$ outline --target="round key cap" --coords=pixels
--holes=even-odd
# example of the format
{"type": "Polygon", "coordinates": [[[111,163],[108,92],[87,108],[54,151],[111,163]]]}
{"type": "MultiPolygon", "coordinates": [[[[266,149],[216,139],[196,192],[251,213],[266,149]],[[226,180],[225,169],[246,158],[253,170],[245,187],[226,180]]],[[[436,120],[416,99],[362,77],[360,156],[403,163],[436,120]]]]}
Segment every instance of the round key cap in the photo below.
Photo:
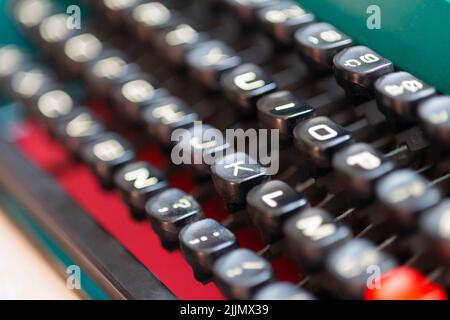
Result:
{"type": "Polygon", "coordinates": [[[436,94],[436,89],[424,83],[412,75],[406,72],[398,72],[386,75],[377,80],[375,84],[375,92],[377,101],[381,111],[386,111],[388,117],[393,112],[397,115],[409,120],[413,120],[416,119],[417,113],[417,108],[420,103],[436,94]]]}
{"type": "Polygon", "coordinates": [[[258,289],[271,282],[274,278],[273,270],[269,262],[248,249],[237,249],[228,253],[217,260],[213,267],[213,272],[216,283],[223,293],[227,296],[234,299],[250,299],[258,289]]]}
{"type": "Polygon", "coordinates": [[[367,300],[447,300],[447,295],[444,288],[435,283],[429,281],[422,273],[415,269],[410,267],[405,266],[396,268],[387,272],[382,275],[378,284],[366,289],[364,299],[367,300]]]}
{"type": "Polygon", "coordinates": [[[182,22],[172,27],[169,27],[160,32],[156,35],[155,44],[171,62],[178,64],[185,64],[188,52],[192,50],[202,43],[208,40],[208,35],[195,29],[194,27],[187,23],[182,22]]]}
{"type": "Polygon", "coordinates": [[[419,225],[422,232],[425,236],[427,240],[431,245],[432,248],[439,258],[445,263],[450,263],[450,200],[446,199],[435,207],[424,212],[421,216],[419,225]]]}
{"type": "Polygon", "coordinates": [[[313,14],[306,11],[293,1],[281,1],[281,2],[258,9],[256,15],[261,25],[278,41],[284,44],[291,45],[293,44],[293,39],[295,31],[303,27],[312,22],[315,18],[313,14]]]}
{"type": "Polygon", "coordinates": [[[152,2],[143,3],[134,8],[129,19],[128,24],[133,28],[141,41],[147,43],[154,39],[156,32],[167,28],[175,24],[174,13],[170,10],[162,3],[158,1],[150,1],[152,2]]]}
{"type": "Polygon", "coordinates": [[[146,213],[154,230],[159,236],[163,246],[170,250],[174,249],[178,246],[179,234],[182,228],[193,222],[194,222],[203,218],[203,212],[200,206],[193,197],[178,189],[172,188],[164,191],[154,196],[147,201],[146,206],[146,213]]]}
{"type": "Polygon", "coordinates": [[[278,240],[282,237],[282,229],[284,222],[297,211],[308,207],[308,202],[306,198],[294,190],[284,182],[277,180],[272,180],[264,183],[252,189],[247,195],[247,210],[254,223],[260,230],[265,240],[269,243],[278,240]]]}
{"type": "Polygon", "coordinates": [[[376,186],[376,194],[378,199],[382,205],[386,216],[393,219],[402,229],[408,230],[412,229],[416,226],[419,214],[424,211],[438,204],[441,199],[441,193],[439,189],[430,185],[430,182],[419,174],[409,169],[403,169],[392,172],[378,182],[376,186]]]}
{"type": "Polygon", "coordinates": [[[372,94],[375,81],[382,76],[394,71],[394,67],[391,61],[387,60],[370,49],[363,46],[355,46],[343,50],[336,55],[333,60],[334,69],[337,81],[346,91],[350,96],[365,97],[370,97],[372,94]]]}
{"type": "Polygon", "coordinates": [[[285,241],[289,254],[303,271],[315,271],[321,268],[328,253],[341,244],[352,238],[352,231],[346,226],[342,224],[334,222],[335,219],[327,212],[319,208],[306,209],[296,214],[286,221],[283,232],[286,240],[285,241]]]}
{"type": "Polygon", "coordinates": [[[300,288],[292,283],[284,282],[276,282],[267,285],[261,289],[255,294],[254,299],[257,300],[317,300],[312,294],[305,290],[300,288]]]}
{"type": "Polygon", "coordinates": [[[87,32],[83,33],[77,34],[67,39],[64,44],[60,59],[64,68],[69,74],[78,75],[86,68],[86,63],[93,61],[99,57],[105,48],[103,44],[94,34],[87,32]]]}
{"type": "Polygon", "coordinates": [[[446,96],[442,96],[438,97],[435,97],[425,101],[419,106],[418,115],[421,125],[427,134],[431,139],[439,144],[442,144],[446,146],[450,146],[450,97],[446,96]]]}
{"type": "Polygon", "coordinates": [[[211,277],[213,264],[219,258],[230,251],[236,249],[238,246],[236,238],[234,234],[215,220],[211,219],[204,219],[190,224],[183,229],[179,234],[180,246],[184,256],[193,269],[195,277],[201,281],[207,280],[211,277]]]}
{"type": "Polygon", "coordinates": [[[194,125],[194,121],[198,120],[198,115],[180,99],[172,96],[168,96],[153,100],[151,104],[143,108],[141,112],[141,121],[146,127],[149,133],[158,139],[159,142],[165,146],[171,146],[173,143],[171,136],[174,130],[182,128],[188,128],[194,125]]]}
{"type": "Polygon", "coordinates": [[[105,132],[97,139],[82,147],[82,158],[92,169],[95,174],[99,179],[102,186],[108,189],[113,187],[113,177],[119,168],[128,163],[134,160],[135,154],[130,144],[120,136],[114,133],[105,132]]]}
{"type": "Polygon", "coordinates": [[[47,17],[43,19],[39,26],[39,30],[38,37],[39,45],[48,55],[57,57],[55,50],[61,50],[64,42],[71,37],[73,37],[79,30],[71,27],[71,25],[67,23],[70,18],[67,14],[62,13],[58,13],[47,17]]]}
{"type": "Polygon", "coordinates": [[[86,81],[90,91],[97,95],[104,97],[110,96],[113,89],[128,81],[137,77],[140,73],[140,69],[137,64],[131,63],[128,62],[126,57],[118,51],[114,49],[104,50],[98,58],[88,63],[83,73],[85,81],[86,81]]]}
{"type": "Polygon", "coordinates": [[[75,104],[73,100],[66,91],[58,88],[47,92],[41,95],[37,101],[35,113],[51,132],[55,133],[58,123],[71,114],[75,107],[75,104]]]}
{"type": "Polygon", "coordinates": [[[54,76],[51,71],[48,70],[44,67],[33,65],[27,65],[11,75],[10,88],[10,94],[24,106],[28,111],[35,112],[38,101],[42,96],[48,92],[58,89],[58,85],[54,81],[54,76]]]}
{"type": "Polygon", "coordinates": [[[143,1],[141,0],[98,0],[99,4],[98,4],[100,11],[101,9],[109,21],[111,23],[119,26],[128,18],[130,13],[143,1]]]}
{"type": "Polygon", "coordinates": [[[395,165],[392,161],[385,159],[383,155],[370,145],[363,143],[357,143],[346,147],[336,153],[333,158],[333,167],[340,176],[340,181],[344,184],[344,188],[348,191],[349,197],[363,200],[370,199],[373,195],[376,181],[395,169],[395,165]]]}
{"type": "Polygon", "coordinates": [[[199,80],[206,87],[213,90],[218,90],[220,83],[220,76],[226,71],[234,68],[241,64],[241,58],[229,47],[221,41],[214,40],[203,43],[199,45],[188,53],[186,60],[193,76],[199,80]]]}
{"type": "Polygon", "coordinates": [[[80,158],[83,147],[89,143],[99,138],[100,136],[105,130],[103,125],[96,116],[88,108],[79,106],[62,119],[59,119],[55,129],[55,134],[58,139],[62,140],[65,145],[76,158],[80,158]]]}
{"type": "Polygon", "coordinates": [[[289,91],[279,91],[266,95],[257,101],[258,119],[260,127],[270,129],[278,129],[282,137],[286,139],[292,137],[294,128],[298,123],[314,116],[315,114],[315,109],[289,91]]]}
{"type": "Polygon", "coordinates": [[[295,43],[298,50],[302,57],[310,64],[319,69],[331,69],[333,65],[333,59],[336,54],[346,48],[352,45],[352,39],[329,24],[323,22],[321,23],[315,23],[300,29],[295,32],[295,43]]]}
{"type": "Polygon", "coordinates": [[[6,46],[0,47],[0,88],[6,91],[6,88],[10,86],[11,76],[21,69],[25,64],[29,64],[29,58],[19,47],[12,45],[8,45],[6,46]]]}
{"type": "Polygon", "coordinates": [[[297,149],[306,160],[315,166],[322,169],[326,169],[330,167],[332,158],[335,152],[353,142],[353,139],[351,133],[327,117],[316,117],[304,121],[298,124],[294,129],[294,142],[297,149]]]}
{"type": "Polygon", "coordinates": [[[355,239],[345,243],[331,251],[326,260],[326,271],[328,275],[324,280],[323,285],[332,291],[337,297],[348,299],[363,299],[367,286],[376,284],[378,277],[383,274],[396,267],[397,263],[393,258],[379,250],[370,241],[363,239],[355,239]]]}
{"type": "Polygon", "coordinates": [[[116,106],[119,111],[135,123],[142,123],[142,110],[147,106],[152,104],[156,100],[168,95],[168,91],[162,88],[158,88],[154,80],[144,74],[140,74],[127,81],[126,81],[113,90],[113,99],[116,106]]]}
{"type": "Polygon", "coordinates": [[[13,15],[16,21],[21,27],[24,30],[32,37],[36,39],[40,23],[47,17],[53,14],[55,9],[54,4],[49,0],[20,0],[14,2],[13,9],[13,15]]]}
{"type": "Polygon", "coordinates": [[[189,164],[197,176],[201,177],[210,176],[210,168],[215,162],[217,160],[225,156],[230,148],[230,144],[226,140],[226,138],[221,131],[209,125],[204,125],[196,125],[183,132],[178,135],[174,131],[174,141],[178,142],[172,150],[172,155],[179,155],[178,159],[171,158],[175,164],[189,164]]]}
{"type": "Polygon", "coordinates": [[[122,197],[129,207],[133,216],[138,219],[141,219],[145,217],[145,206],[148,199],[160,192],[168,188],[169,184],[161,172],[146,162],[133,162],[120,169],[114,176],[115,185],[120,190],[122,197]]]}
{"type": "Polygon", "coordinates": [[[245,206],[247,193],[254,187],[270,178],[266,171],[266,169],[260,165],[252,158],[246,154],[241,152],[230,154],[216,161],[216,162],[211,168],[211,174],[216,190],[221,196],[222,196],[231,212],[243,208],[244,204],[245,206]]]}
{"type": "Polygon", "coordinates": [[[239,110],[245,115],[253,114],[256,108],[256,103],[258,99],[264,95],[272,92],[277,89],[277,85],[265,71],[257,65],[251,64],[244,64],[230,71],[224,73],[221,78],[221,87],[225,94],[229,99],[240,107],[239,110]]]}

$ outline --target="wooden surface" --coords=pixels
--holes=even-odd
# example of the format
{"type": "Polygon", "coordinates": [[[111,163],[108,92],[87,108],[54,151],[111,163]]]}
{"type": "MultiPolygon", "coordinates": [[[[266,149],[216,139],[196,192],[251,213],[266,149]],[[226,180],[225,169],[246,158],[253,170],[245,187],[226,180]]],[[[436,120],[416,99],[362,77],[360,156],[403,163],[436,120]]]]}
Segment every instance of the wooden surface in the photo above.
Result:
{"type": "Polygon", "coordinates": [[[32,244],[31,238],[26,237],[21,231],[0,208],[0,299],[51,299],[64,300],[81,299],[77,292],[66,288],[66,283],[62,272],[58,272],[45,255],[32,244]]]}

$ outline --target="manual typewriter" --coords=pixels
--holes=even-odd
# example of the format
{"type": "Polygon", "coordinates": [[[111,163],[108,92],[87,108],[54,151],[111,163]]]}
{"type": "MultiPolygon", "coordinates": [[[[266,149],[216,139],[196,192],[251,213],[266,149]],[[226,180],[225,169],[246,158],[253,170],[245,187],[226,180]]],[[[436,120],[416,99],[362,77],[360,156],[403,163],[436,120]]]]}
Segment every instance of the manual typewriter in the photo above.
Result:
{"type": "Polygon", "coordinates": [[[428,1],[304,0],[101,0],[83,1],[20,0],[4,1],[0,21],[0,205],[59,265],[80,267],[83,292],[93,299],[230,299],[249,300],[384,299],[445,300],[449,287],[450,242],[449,157],[450,135],[450,105],[449,28],[450,3],[445,0],[428,1]],[[243,144],[257,153],[236,150],[226,134],[229,130],[254,133],[266,129],[270,162],[259,160],[261,145],[248,138],[243,144]],[[177,150],[183,154],[184,161],[173,160],[177,150]],[[173,140],[176,132],[182,143],[173,140]]]}

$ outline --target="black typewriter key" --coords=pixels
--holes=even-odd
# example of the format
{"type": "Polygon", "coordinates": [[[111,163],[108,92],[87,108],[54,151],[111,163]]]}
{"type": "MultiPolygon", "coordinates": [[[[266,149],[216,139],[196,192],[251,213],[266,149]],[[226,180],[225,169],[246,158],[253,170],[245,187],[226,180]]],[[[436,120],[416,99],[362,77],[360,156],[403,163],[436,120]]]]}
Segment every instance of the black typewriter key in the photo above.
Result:
{"type": "Polygon", "coordinates": [[[74,28],[70,28],[67,21],[71,18],[66,14],[62,13],[58,13],[50,16],[44,19],[41,23],[39,27],[39,39],[40,45],[43,49],[48,55],[55,55],[57,51],[61,50],[63,44],[66,40],[75,35],[79,31],[74,28]]]}
{"type": "Polygon", "coordinates": [[[99,179],[102,186],[108,189],[113,187],[113,177],[119,168],[134,160],[135,154],[129,143],[116,133],[103,133],[95,140],[82,147],[82,158],[92,169],[95,174],[99,179]]]}
{"type": "Polygon", "coordinates": [[[79,75],[89,62],[93,61],[99,57],[104,50],[104,46],[100,40],[93,34],[88,32],[86,33],[77,34],[67,39],[64,44],[60,59],[66,71],[70,74],[79,75]]]}
{"type": "Polygon", "coordinates": [[[13,45],[9,45],[0,47],[0,88],[7,89],[10,85],[10,81],[12,76],[21,69],[24,65],[28,64],[28,57],[22,50],[17,47],[13,45]]]}
{"type": "MultiPolygon", "coordinates": [[[[230,144],[226,140],[221,131],[209,125],[203,125],[190,128],[179,136],[175,137],[177,142],[176,148],[177,154],[180,154],[180,159],[186,159],[184,163],[188,162],[196,175],[200,177],[210,176],[210,168],[216,160],[224,156],[230,148],[230,144]]],[[[178,162],[174,164],[180,164],[184,162],[178,162]]]]}
{"type": "Polygon", "coordinates": [[[294,140],[296,147],[303,157],[309,162],[322,169],[326,169],[330,167],[332,158],[335,152],[353,142],[353,139],[351,133],[327,117],[315,117],[298,124],[294,129],[294,140]]]}
{"type": "Polygon", "coordinates": [[[13,5],[13,15],[16,22],[33,38],[37,38],[38,29],[41,22],[47,17],[51,15],[54,11],[54,3],[49,0],[18,0],[13,5]]]}
{"type": "Polygon", "coordinates": [[[253,188],[247,195],[247,210],[251,219],[261,232],[264,239],[269,243],[273,242],[282,238],[283,230],[283,225],[287,219],[298,211],[308,207],[308,201],[305,197],[298,193],[283,181],[273,180],[264,183],[253,188]]]}
{"type": "Polygon", "coordinates": [[[82,147],[100,137],[100,136],[105,130],[104,126],[99,120],[89,109],[80,106],[76,108],[63,119],[59,119],[56,127],[55,134],[59,139],[61,139],[66,146],[75,157],[79,158],[81,155],[82,147]]]}
{"type": "Polygon", "coordinates": [[[160,171],[149,164],[145,162],[133,162],[126,165],[117,172],[114,177],[115,185],[120,190],[123,200],[129,205],[133,217],[140,219],[145,218],[145,206],[148,199],[169,187],[169,183],[168,182],[160,171]]]}
{"type": "Polygon", "coordinates": [[[162,245],[168,249],[173,249],[178,246],[179,234],[183,227],[193,222],[203,218],[203,212],[200,206],[194,198],[188,194],[178,189],[171,188],[161,192],[148,200],[146,206],[146,212],[154,231],[159,235],[162,245]]]}
{"type": "Polygon", "coordinates": [[[27,65],[22,69],[14,73],[11,77],[10,85],[11,95],[27,108],[28,111],[34,112],[39,98],[47,92],[58,89],[53,80],[53,76],[49,70],[37,66],[27,65]]]}
{"type": "Polygon", "coordinates": [[[201,281],[208,280],[212,275],[212,270],[214,262],[220,257],[232,250],[238,248],[237,240],[234,234],[214,219],[204,219],[190,224],[183,229],[179,234],[180,246],[184,256],[193,269],[195,277],[201,281]]]}
{"type": "Polygon", "coordinates": [[[188,53],[186,59],[188,65],[194,77],[198,79],[203,85],[210,89],[215,90],[219,89],[219,83],[221,74],[226,71],[236,67],[241,64],[241,59],[234,50],[221,41],[214,40],[203,43],[199,45],[188,53]]]}
{"type": "Polygon", "coordinates": [[[143,0],[100,0],[98,5],[105,15],[109,21],[113,24],[120,26],[125,20],[133,9],[137,7],[143,0]]]}
{"type": "Polygon", "coordinates": [[[425,210],[429,209],[439,203],[441,199],[441,193],[437,187],[431,185],[429,181],[419,174],[409,169],[401,169],[393,172],[380,180],[376,186],[376,194],[378,199],[382,205],[384,214],[395,221],[399,228],[407,231],[415,228],[420,214],[425,210]]]}
{"type": "Polygon", "coordinates": [[[175,21],[173,12],[166,7],[162,2],[156,1],[143,3],[134,8],[128,20],[130,25],[135,29],[138,36],[141,41],[147,43],[152,40],[157,32],[174,25],[175,21]]]}
{"type": "Polygon", "coordinates": [[[252,114],[256,108],[256,101],[261,97],[276,90],[277,86],[270,76],[259,66],[252,64],[245,64],[223,74],[221,78],[221,87],[227,97],[233,102],[239,106],[242,112],[247,115],[252,114]]]}
{"type": "Polygon", "coordinates": [[[274,129],[278,129],[281,137],[286,139],[292,137],[294,128],[298,123],[315,115],[315,109],[289,91],[279,91],[266,95],[257,101],[258,120],[260,128],[274,129]]]}
{"type": "Polygon", "coordinates": [[[450,146],[450,97],[446,96],[441,96],[439,97],[434,97],[422,103],[419,107],[418,112],[418,116],[420,123],[424,130],[431,139],[446,146],[450,146]]]}
{"type": "Polygon", "coordinates": [[[295,31],[314,21],[315,18],[313,14],[306,11],[293,1],[281,1],[281,2],[265,7],[257,11],[257,17],[262,26],[277,40],[282,43],[290,45],[292,44],[295,31]]]}
{"type": "Polygon", "coordinates": [[[238,0],[225,0],[225,2],[234,12],[238,14],[241,20],[246,23],[250,23],[255,21],[256,17],[257,10],[279,2],[279,0],[244,0],[246,1],[238,0]]]}
{"type": "Polygon", "coordinates": [[[295,32],[295,44],[301,55],[308,62],[319,69],[331,69],[333,65],[333,59],[336,54],[342,50],[352,45],[352,39],[328,23],[323,22],[321,23],[315,23],[300,29],[295,32]]]}
{"type": "Polygon", "coordinates": [[[88,63],[86,69],[83,73],[85,80],[90,91],[97,95],[105,97],[110,95],[113,89],[122,84],[127,82],[132,79],[134,79],[139,75],[140,71],[139,67],[133,63],[129,63],[125,57],[121,53],[113,49],[111,50],[104,50],[102,54],[98,58],[93,61],[88,63]]]}
{"type": "Polygon", "coordinates": [[[169,146],[173,144],[171,137],[174,130],[181,128],[187,128],[193,125],[199,116],[180,99],[172,96],[167,97],[164,97],[154,100],[153,103],[143,108],[141,114],[141,120],[145,125],[149,133],[158,139],[159,142],[165,146],[169,146]]]}
{"type": "Polygon", "coordinates": [[[145,75],[140,75],[135,78],[125,82],[114,90],[113,95],[113,99],[116,106],[120,112],[136,123],[142,122],[141,113],[144,107],[149,105],[156,100],[160,98],[168,95],[168,91],[162,88],[158,88],[152,79],[145,75]]]}
{"type": "Polygon", "coordinates": [[[195,48],[202,43],[208,40],[208,36],[205,33],[198,31],[188,23],[181,23],[171,27],[169,27],[158,33],[155,40],[155,45],[163,51],[164,55],[171,61],[177,64],[184,64],[186,61],[186,56],[189,51],[195,48]]]}
{"type": "Polygon", "coordinates": [[[375,281],[377,275],[379,276],[396,267],[397,263],[392,257],[384,253],[373,244],[367,240],[363,239],[355,239],[345,243],[331,251],[326,259],[326,266],[327,276],[324,280],[324,285],[334,292],[336,296],[346,299],[362,299],[368,285],[376,285],[375,281]]]}
{"type": "Polygon", "coordinates": [[[69,115],[74,110],[75,106],[73,99],[64,91],[60,89],[54,89],[43,94],[38,98],[35,112],[37,115],[49,129],[51,132],[55,133],[56,127],[60,121],[69,115]]]}
{"type": "Polygon", "coordinates": [[[247,193],[254,187],[269,179],[270,177],[267,173],[265,168],[258,164],[255,160],[245,153],[239,152],[230,154],[216,161],[216,162],[211,168],[212,178],[217,191],[225,201],[230,211],[235,211],[236,209],[240,209],[245,205],[247,193]]]}
{"type": "Polygon", "coordinates": [[[284,228],[285,243],[289,254],[297,264],[303,271],[317,271],[322,267],[328,253],[339,245],[352,238],[352,232],[346,225],[333,221],[335,220],[329,213],[322,209],[318,208],[303,210],[286,221],[284,228]]]}
{"type": "Polygon", "coordinates": [[[362,200],[368,200],[373,196],[374,192],[375,184],[379,179],[395,169],[395,163],[387,159],[378,151],[370,145],[363,143],[357,143],[349,146],[336,153],[333,159],[333,167],[339,175],[341,183],[344,185],[344,189],[349,192],[350,197],[362,200]]]}
{"type": "Polygon", "coordinates": [[[422,213],[420,220],[420,229],[432,246],[435,252],[442,261],[448,264],[450,261],[450,200],[446,199],[435,207],[422,213]]]}
{"type": "Polygon", "coordinates": [[[380,77],[394,71],[394,67],[392,62],[384,58],[365,46],[355,46],[350,48],[345,49],[337,54],[334,58],[334,69],[337,81],[346,91],[350,96],[363,97],[368,97],[372,96],[375,82],[380,77]]]}
{"type": "Polygon", "coordinates": [[[312,294],[305,290],[300,288],[292,283],[286,282],[275,282],[265,286],[256,293],[254,297],[255,300],[317,300],[312,294]]]}
{"type": "Polygon", "coordinates": [[[436,89],[424,83],[412,75],[406,72],[398,72],[386,75],[377,80],[375,84],[375,90],[376,98],[381,111],[387,110],[387,116],[393,112],[398,115],[407,119],[412,120],[416,119],[418,105],[423,101],[431,97],[436,94],[436,89]]]}
{"type": "Polygon", "coordinates": [[[213,267],[213,272],[216,284],[225,295],[233,299],[241,299],[239,300],[249,299],[261,288],[274,280],[274,274],[271,266],[269,262],[248,249],[235,249],[217,260],[213,267]]]}

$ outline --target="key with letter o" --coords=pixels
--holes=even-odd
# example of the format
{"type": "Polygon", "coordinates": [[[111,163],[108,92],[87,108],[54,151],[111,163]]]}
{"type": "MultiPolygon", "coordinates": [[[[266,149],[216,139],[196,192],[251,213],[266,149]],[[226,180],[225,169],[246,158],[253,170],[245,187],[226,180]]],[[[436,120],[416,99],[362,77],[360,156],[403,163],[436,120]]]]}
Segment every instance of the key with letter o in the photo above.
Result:
{"type": "Polygon", "coordinates": [[[304,121],[298,124],[294,129],[294,142],[297,149],[306,160],[319,168],[324,169],[330,168],[331,164],[331,159],[335,152],[353,142],[353,139],[351,133],[327,117],[316,117],[304,121]]]}

